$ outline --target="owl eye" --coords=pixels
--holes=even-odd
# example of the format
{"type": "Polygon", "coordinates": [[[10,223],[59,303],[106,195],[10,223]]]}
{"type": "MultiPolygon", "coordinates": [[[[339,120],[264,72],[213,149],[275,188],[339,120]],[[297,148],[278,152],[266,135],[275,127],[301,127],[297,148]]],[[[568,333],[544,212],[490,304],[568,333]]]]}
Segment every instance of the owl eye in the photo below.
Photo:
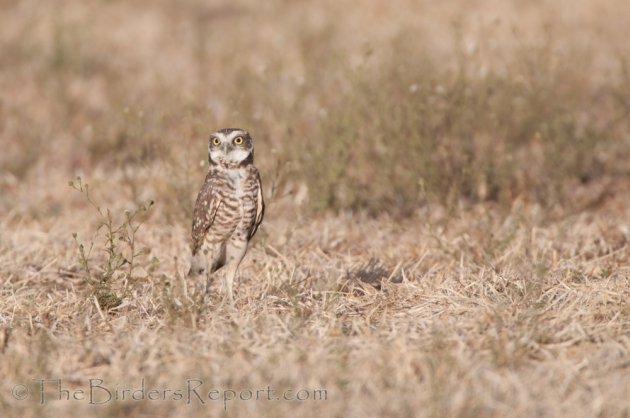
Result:
{"type": "Polygon", "coordinates": [[[242,139],[244,138],[239,136],[234,139],[234,144],[239,145],[241,145],[242,144],[244,140],[242,139]]]}
{"type": "Polygon", "coordinates": [[[218,146],[216,145],[220,145],[221,142],[219,138],[217,137],[213,137],[211,140],[213,145],[218,146]]]}

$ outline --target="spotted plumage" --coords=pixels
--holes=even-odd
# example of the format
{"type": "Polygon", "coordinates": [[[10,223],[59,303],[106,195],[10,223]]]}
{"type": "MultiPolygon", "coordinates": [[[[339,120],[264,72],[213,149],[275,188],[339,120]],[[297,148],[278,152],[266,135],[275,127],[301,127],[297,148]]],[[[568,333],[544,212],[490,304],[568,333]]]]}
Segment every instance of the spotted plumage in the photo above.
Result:
{"type": "Polygon", "coordinates": [[[230,128],[217,131],[211,134],[208,146],[210,167],[196,201],[193,217],[192,230],[192,260],[189,275],[210,274],[225,266],[227,290],[229,301],[233,305],[233,283],[238,267],[246,252],[248,243],[254,235],[263,219],[264,205],[260,175],[253,163],[253,141],[248,132],[241,129],[230,128]]]}

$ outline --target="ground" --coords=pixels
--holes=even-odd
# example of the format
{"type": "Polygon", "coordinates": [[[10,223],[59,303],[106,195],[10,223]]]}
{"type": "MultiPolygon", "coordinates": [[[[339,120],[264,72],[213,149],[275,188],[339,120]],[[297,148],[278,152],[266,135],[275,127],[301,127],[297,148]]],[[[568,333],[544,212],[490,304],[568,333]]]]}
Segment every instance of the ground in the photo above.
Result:
{"type": "Polygon", "coordinates": [[[370,2],[359,11],[351,2],[202,3],[65,1],[62,8],[30,2],[0,2],[0,92],[0,334],[0,415],[8,417],[75,416],[182,416],[489,417],[516,416],[627,417],[630,413],[630,193],[628,117],[627,6],[624,1],[537,2],[527,6],[514,2],[370,2]],[[239,271],[235,310],[226,303],[219,275],[204,295],[201,282],[187,278],[192,204],[205,175],[207,132],[231,125],[249,129],[254,138],[267,201],[266,216],[239,271]],[[436,65],[416,81],[400,67],[416,41],[436,65]]]}

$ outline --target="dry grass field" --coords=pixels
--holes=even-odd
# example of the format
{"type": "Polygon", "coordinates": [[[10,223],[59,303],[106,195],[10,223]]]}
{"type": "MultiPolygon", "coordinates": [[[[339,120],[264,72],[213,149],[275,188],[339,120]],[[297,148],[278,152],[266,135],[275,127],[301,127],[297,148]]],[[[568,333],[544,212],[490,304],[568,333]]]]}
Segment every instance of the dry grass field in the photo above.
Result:
{"type": "Polygon", "coordinates": [[[630,4],[625,0],[448,1],[410,0],[332,1],[94,1],[62,0],[50,2],[0,0],[0,417],[132,416],[479,417],[630,417],[630,42],[630,4]],[[220,280],[204,295],[199,284],[186,278],[192,205],[207,168],[207,133],[230,126],[247,128],[256,140],[256,161],[264,181],[267,215],[241,267],[234,311],[223,300],[220,280]]]}

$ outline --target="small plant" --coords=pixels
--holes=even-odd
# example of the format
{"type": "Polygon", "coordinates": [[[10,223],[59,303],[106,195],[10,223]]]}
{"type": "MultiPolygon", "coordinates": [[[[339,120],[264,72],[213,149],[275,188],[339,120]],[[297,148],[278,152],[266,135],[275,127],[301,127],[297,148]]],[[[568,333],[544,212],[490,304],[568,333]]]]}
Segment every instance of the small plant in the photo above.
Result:
{"type": "MultiPolygon", "coordinates": [[[[155,202],[151,201],[146,205],[142,205],[131,211],[125,210],[121,220],[116,221],[115,217],[108,208],[103,210],[91,197],[89,185],[83,182],[80,176],[69,182],[69,186],[83,194],[85,198],[95,209],[98,214],[99,219],[94,236],[87,246],[79,241],[77,233],[73,233],[73,237],[77,245],[79,256],[79,262],[85,273],[86,282],[93,288],[90,296],[95,296],[101,309],[107,310],[119,306],[124,298],[130,296],[134,279],[134,269],[137,264],[138,257],[148,255],[151,250],[147,247],[137,248],[136,235],[142,224],[138,219],[141,214],[148,212],[155,202]],[[91,258],[95,243],[99,241],[99,235],[104,239],[102,251],[106,254],[104,260],[100,260],[96,266],[91,258]]],[[[154,264],[159,261],[154,257],[150,262],[154,264]]]]}

